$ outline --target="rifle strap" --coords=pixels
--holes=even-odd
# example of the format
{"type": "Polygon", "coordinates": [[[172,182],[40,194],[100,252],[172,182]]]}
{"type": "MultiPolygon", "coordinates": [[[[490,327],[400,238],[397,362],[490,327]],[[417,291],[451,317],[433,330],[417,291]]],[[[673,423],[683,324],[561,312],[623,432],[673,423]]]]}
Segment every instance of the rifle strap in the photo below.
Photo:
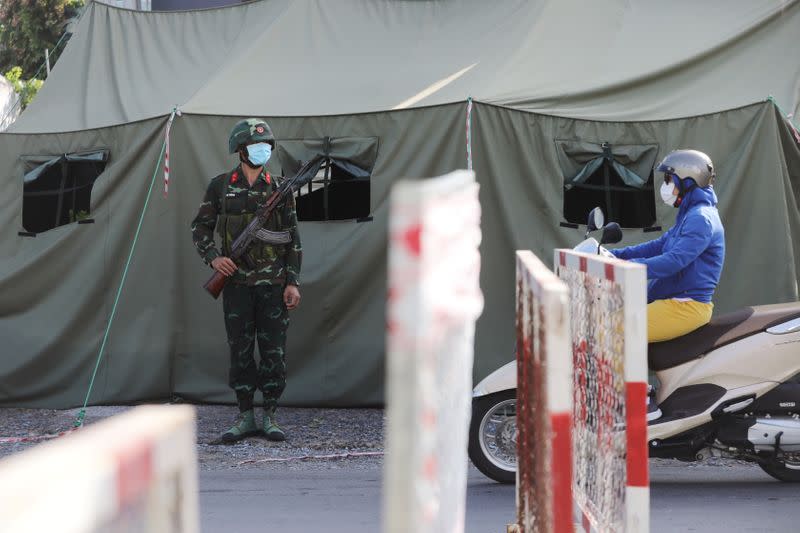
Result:
{"type": "Polygon", "coordinates": [[[227,214],[227,195],[228,193],[230,180],[232,176],[233,172],[229,172],[225,177],[223,181],[223,186],[221,198],[221,216],[226,218],[227,214]]]}
{"type": "MultiPolygon", "coordinates": [[[[227,226],[227,193],[228,195],[230,181],[235,170],[224,175],[223,186],[220,201],[220,211],[221,211],[218,223],[222,223],[223,225],[227,226]]],[[[220,232],[222,244],[222,254],[227,256],[230,252],[229,248],[230,244],[226,242],[227,238],[227,227],[226,227],[220,232]]]]}

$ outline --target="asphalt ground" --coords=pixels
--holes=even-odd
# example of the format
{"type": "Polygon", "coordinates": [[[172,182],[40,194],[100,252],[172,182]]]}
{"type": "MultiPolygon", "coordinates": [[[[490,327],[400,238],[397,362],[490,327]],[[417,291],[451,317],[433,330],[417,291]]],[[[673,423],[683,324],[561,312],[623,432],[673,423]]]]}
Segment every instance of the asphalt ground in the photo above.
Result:
{"type": "MultiPolygon", "coordinates": [[[[313,461],[263,469],[202,471],[200,475],[201,522],[205,533],[255,532],[276,531],[284,533],[332,532],[372,532],[381,530],[381,467],[379,463],[353,460],[319,462],[313,461]]],[[[723,466],[691,465],[675,461],[653,460],[651,464],[651,532],[698,532],[719,533],[800,531],[800,486],[774,481],[756,466],[738,463],[723,466]]],[[[515,487],[491,482],[470,465],[468,481],[466,533],[504,533],[506,524],[513,521],[515,513],[515,487]]]]}
{"type": "MultiPolygon", "coordinates": [[[[200,506],[202,530],[206,533],[261,532],[355,532],[380,530],[383,435],[383,411],[379,409],[283,409],[279,411],[290,438],[284,443],[273,443],[261,438],[252,438],[228,447],[212,443],[235,418],[236,410],[234,406],[198,406],[197,447],[200,475],[200,506]]],[[[700,464],[651,459],[651,532],[800,532],[800,484],[787,484],[775,481],[753,464],[721,460],[700,464]]],[[[468,482],[466,532],[505,532],[505,525],[515,518],[515,487],[492,482],[470,466],[468,482]]],[[[70,429],[78,410],[0,409],[0,437],[13,439],[41,436],[70,429]]],[[[128,407],[90,407],[85,422],[91,424],[124,411],[128,407]]],[[[0,456],[19,453],[37,443],[28,441],[0,442],[0,456]]]]}

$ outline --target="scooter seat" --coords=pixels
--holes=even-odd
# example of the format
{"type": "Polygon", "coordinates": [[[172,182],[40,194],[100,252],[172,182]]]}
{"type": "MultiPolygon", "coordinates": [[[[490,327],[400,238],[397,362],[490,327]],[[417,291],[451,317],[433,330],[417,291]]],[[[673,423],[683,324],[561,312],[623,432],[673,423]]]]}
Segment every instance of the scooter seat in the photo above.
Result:
{"type": "Polygon", "coordinates": [[[769,328],[800,316],[800,301],[791,303],[748,307],[713,318],[710,323],[688,334],[669,341],[648,344],[648,363],[651,370],[657,371],[669,369],[701,357],[710,351],[751,335],[764,331],[769,328]]]}

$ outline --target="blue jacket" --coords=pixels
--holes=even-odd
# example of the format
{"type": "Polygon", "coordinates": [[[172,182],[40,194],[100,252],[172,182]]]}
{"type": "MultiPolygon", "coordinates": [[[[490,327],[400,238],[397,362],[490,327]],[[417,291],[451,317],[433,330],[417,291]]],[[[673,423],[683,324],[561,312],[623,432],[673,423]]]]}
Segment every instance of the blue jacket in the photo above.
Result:
{"type": "Polygon", "coordinates": [[[694,188],[684,198],[680,206],[674,226],[657,239],[638,245],[611,251],[616,257],[647,265],[648,301],[675,298],[687,298],[710,304],[722,271],[725,251],[724,230],[716,207],[717,198],[712,188],[694,188]]]}

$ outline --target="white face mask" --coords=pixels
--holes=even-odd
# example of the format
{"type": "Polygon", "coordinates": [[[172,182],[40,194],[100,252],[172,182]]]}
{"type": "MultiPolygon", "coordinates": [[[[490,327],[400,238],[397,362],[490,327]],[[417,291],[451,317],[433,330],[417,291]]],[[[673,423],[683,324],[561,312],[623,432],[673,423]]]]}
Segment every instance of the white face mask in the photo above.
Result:
{"type": "Polygon", "coordinates": [[[660,189],[660,194],[662,199],[664,203],[670,206],[674,206],[677,197],[673,195],[673,191],[675,187],[673,183],[664,182],[660,189]]]}

